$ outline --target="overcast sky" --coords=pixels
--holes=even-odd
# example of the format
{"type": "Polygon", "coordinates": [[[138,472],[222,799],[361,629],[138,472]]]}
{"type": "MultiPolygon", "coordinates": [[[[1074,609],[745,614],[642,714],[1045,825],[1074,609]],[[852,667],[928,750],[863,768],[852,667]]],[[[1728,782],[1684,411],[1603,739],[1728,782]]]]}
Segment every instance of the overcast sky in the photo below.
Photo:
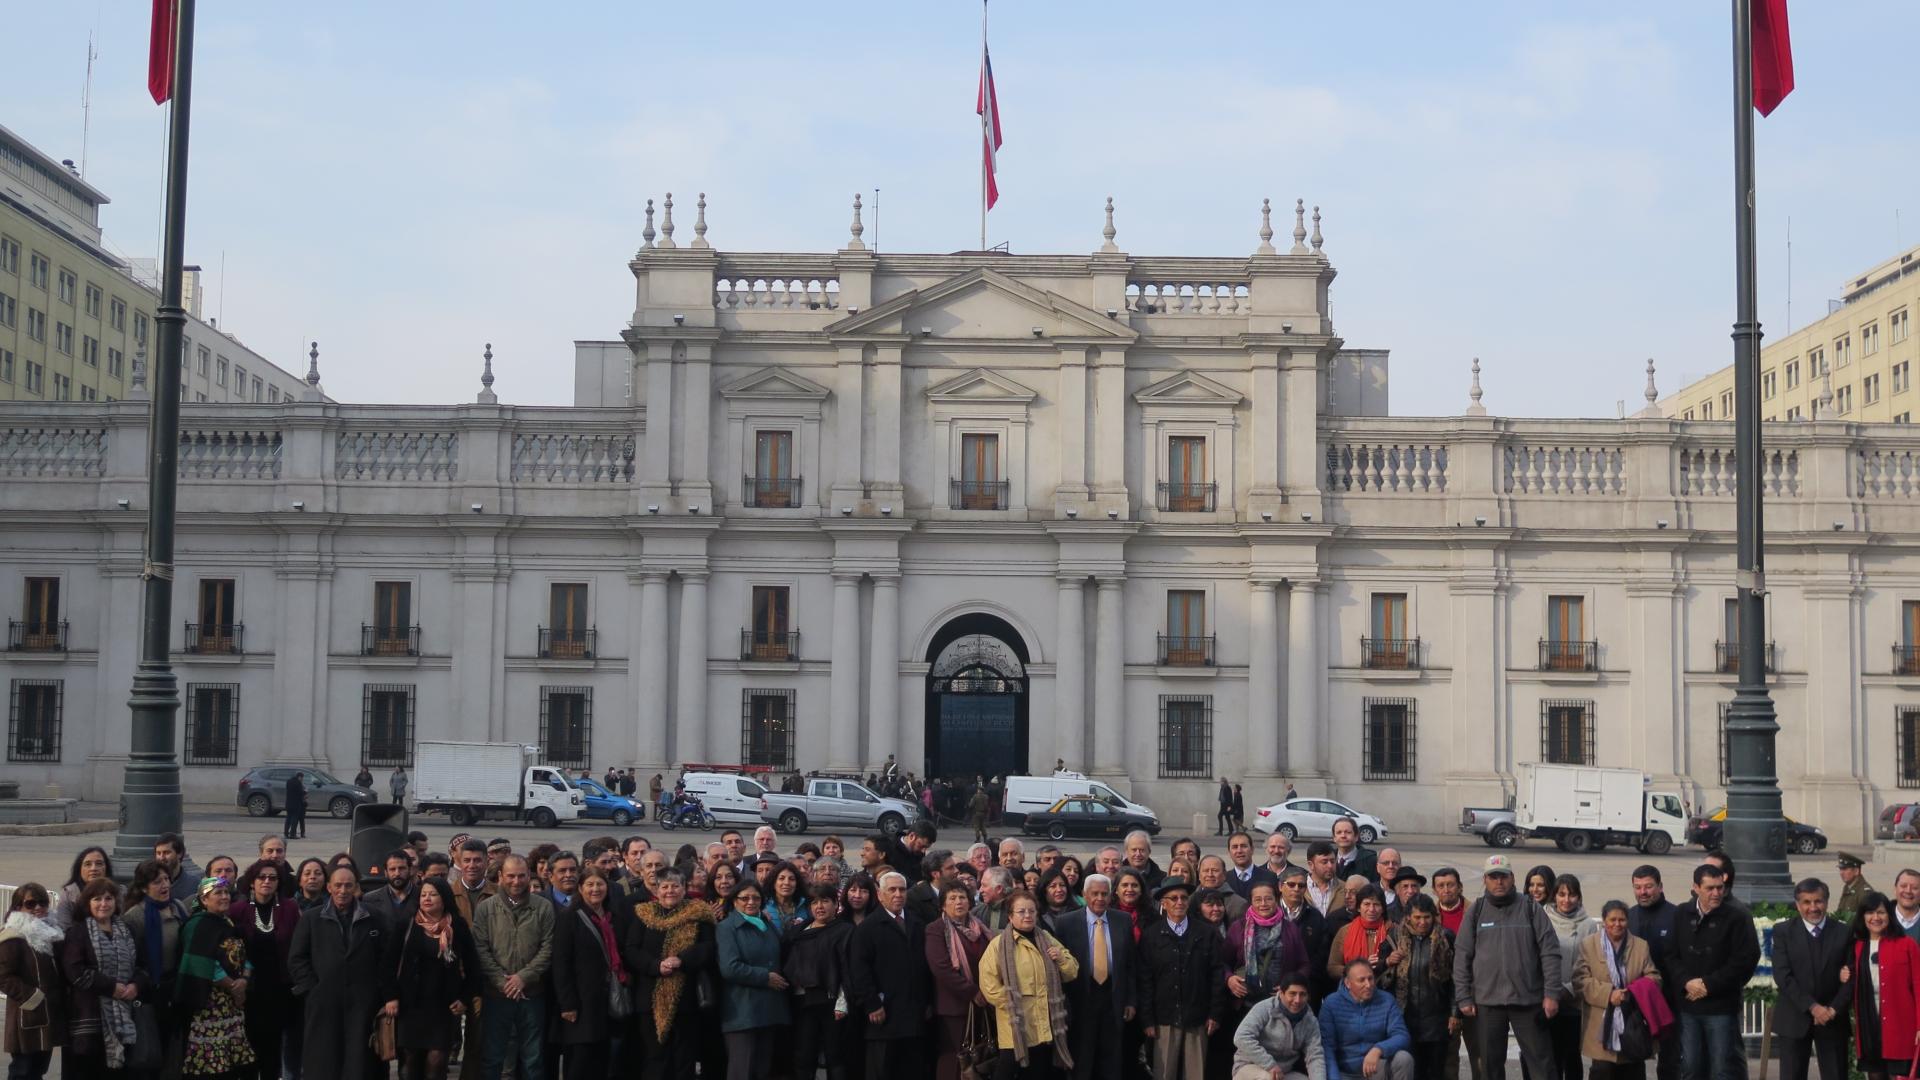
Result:
{"type": "MultiPolygon", "coordinates": [[[[196,56],[188,258],[207,268],[208,313],[282,366],[303,371],[305,339],[319,339],[326,390],[345,401],[470,401],[484,342],[493,342],[503,401],[567,403],[574,339],[614,337],[629,316],[644,200],[673,190],[684,242],[702,189],[716,248],[827,251],[845,242],[851,193],[882,188],[878,239],[885,251],[948,251],[977,245],[979,5],[967,2],[652,4],[397,3],[262,4],[202,0],[196,56]]],[[[1394,413],[1454,413],[1465,407],[1469,358],[1482,357],[1487,407],[1500,414],[1606,416],[1640,407],[1646,357],[1658,360],[1663,394],[1731,359],[1731,98],[1727,4],[1351,3],[1102,4],[1003,0],[993,8],[992,43],[1006,138],[990,239],[1026,253],[1088,252],[1099,246],[1102,200],[1115,196],[1120,247],[1137,255],[1241,255],[1255,247],[1260,198],[1322,205],[1336,326],[1351,346],[1391,348],[1394,413]]],[[[1771,332],[1788,321],[1787,230],[1793,219],[1792,323],[1820,315],[1842,281],[1888,256],[1920,239],[1920,199],[1909,198],[1920,152],[1906,115],[1917,7],[1908,0],[1796,2],[1793,30],[1799,88],[1759,129],[1761,316],[1771,332]]],[[[11,50],[5,123],[55,157],[81,157],[81,92],[89,32],[98,41],[86,178],[115,200],[103,212],[110,245],[126,255],[157,255],[165,112],[145,96],[148,3],[20,4],[5,17],[11,50]]]]}

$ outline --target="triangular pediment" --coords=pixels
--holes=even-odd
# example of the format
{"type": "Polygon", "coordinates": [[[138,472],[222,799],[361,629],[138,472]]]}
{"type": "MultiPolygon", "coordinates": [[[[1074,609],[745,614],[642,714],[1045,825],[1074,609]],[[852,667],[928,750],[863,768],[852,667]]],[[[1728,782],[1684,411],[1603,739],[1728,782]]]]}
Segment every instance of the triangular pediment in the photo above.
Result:
{"type": "Polygon", "coordinates": [[[1131,342],[1138,334],[1120,321],[1053,292],[1042,290],[988,268],[976,268],[934,285],[897,296],[871,310],[829,324],[827,332],[837,336],[884,335],[928,336],[946,340],[984,341],[1031,338],[1033,328],[1040,328],[1042,338],[1131,342]]]}
{"type": "Polygon", "coordinates": [[[768,367],[738,378],[720,388],[719,393],[729,399],[744,398],[822,401],[829,395],[828,389],[798,374],[776,367],[768,367]]]}
{"type": "Polygon", "coordinates": [[[1232,408],[1244,399],[1238,391],[1198,373],[1182,372],[1144,388],[1134,394],[1136,402],[1142,405],[1210,405],[1232,408]]]}
{"type": "Polygon", "coordinates": [[[929,387],[925,394],[932,401],[945,402],[989,401],[1031,403],[1037,396],[1036,392],[1015,381],[986,368],[975,368],[929,387]]]}

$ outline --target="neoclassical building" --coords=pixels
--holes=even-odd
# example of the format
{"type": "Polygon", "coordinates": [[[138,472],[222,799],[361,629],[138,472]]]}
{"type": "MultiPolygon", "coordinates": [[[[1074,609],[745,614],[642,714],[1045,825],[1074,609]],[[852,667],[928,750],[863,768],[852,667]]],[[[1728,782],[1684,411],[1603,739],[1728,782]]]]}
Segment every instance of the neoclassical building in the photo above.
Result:
{"type": "MultiPolygon", "coordinates": [[[[1721,710],[1732,695],[1734,462],[1730,424],[1669,420],[1654,405],[1626,420],[1525,420],[1490,415],[1466,394],[1456,415],[1386,416],[1387,353],[1350,347],[1327,317],[1335,272],[1304,206],[1277,247],[1264,217],[1251,255],[1164,259],[1125,253],[1111,223],[1091,255],[875,254],[852,232],[837,252],[736,254],[709,245],[703,204],[690,241],[675,242],[670,206],[631,262],[636,306],[616,339],[576,343],[576,406],[539,409],[498,404],[489,371],[475,403],[433,407],[346,405],[321,398],[317,362],[303,401],[183,407],[176,657],[185,700],[181,747],[190,799],[230,799],[240,771],[266,761],[386,769],[422,738],[524,739],[558,762],[666,771],[690,761],[869,770],[892,755],[913,772],[969,777],[1069,765],[1112,780],[1171,820],[1210,809],[1219,776],[1245,782],[1250,804],[1276,799],[1285,779],[1381,813],[1396,830],[1446,831],[1462,806],[1498,801],[1522,761],[1632,765],[1706,806],[1723,796],[1721,710]]],[[[1899,428],[1824,420],[1770,427],[1762,469],[1769,513],[1769,656],[1787,812],[1853,839],[1920,774],[1920,437],[1899,428]]],[[[146,404],[0,404],[0,601],[9,611],[7,775],[110,798],[121,780],[140,588],[146,404]]]]}

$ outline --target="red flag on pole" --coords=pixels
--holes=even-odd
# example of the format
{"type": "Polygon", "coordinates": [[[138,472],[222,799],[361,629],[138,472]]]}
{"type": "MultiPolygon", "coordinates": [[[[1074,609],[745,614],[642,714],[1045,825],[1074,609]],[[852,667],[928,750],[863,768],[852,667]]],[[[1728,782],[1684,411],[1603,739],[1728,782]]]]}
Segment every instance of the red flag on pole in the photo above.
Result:
{"type": "Polygon", "coordinates": [[[175,30],[175,0],[153,0],[149,63],[149,90],[156,104],[163,104],[170,99],[172,92],[175,30]]]}
{"type": "Polygon", "coordinates": [[[1768,115],[1795,89],[1788,21],[1787,0],[1753,0],[1752,30],[1753,105],[1762,116],[1768,115]]]}
{"type": "Polygon", "coordinates": [[[995,155],[1002,142],[1002,133],[991,67],[990,56],[983,43],[983,57],[976,111],[981,118],[983,143],[983,169],[986,187],[986,206],[990,209],[997,200],[997,186],[995,174],[995,155]]]}

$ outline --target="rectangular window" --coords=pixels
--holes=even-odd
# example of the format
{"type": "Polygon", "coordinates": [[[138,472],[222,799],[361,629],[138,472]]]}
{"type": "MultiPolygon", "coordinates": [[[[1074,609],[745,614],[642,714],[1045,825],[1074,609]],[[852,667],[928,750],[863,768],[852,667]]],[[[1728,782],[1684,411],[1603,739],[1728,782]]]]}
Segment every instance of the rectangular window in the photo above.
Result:
{"type": "Polygon", "coordinates": [[[361,761],[371,766],[413,765],[415,687],[410,684],[365,684],[363,691],[363,733],[361,761]]]}
{"type": "Polygon", "coordinates": [[[749,479],[747,496],[751,507],[787,508],[799,505],[799,490],[795,476],[793,456],[793,433],[785,430],[756,431],[754,476],[749,479]]]}
{"type": "Polygon", "coordinates": [[[58,298],[61,302],[71,305],[75,303],[78,281],[77,275],[62,268],[58,275],[58,298]]]}
{"type": "Polygon", "coordinates": [[[1580,596],[1549,596],[1548,601],[1548,641],[1575,642],[1585,640],[1584,611],[1584,598],[1580,596]]]}
{"type": "Polygon", "coordinates": [[[1700,407],[1701,419],[1705,421],[1711,421],[1714,417],[1714,404],[1712,400],[1702,400],[1700,407]]]}
{"type": "Polygon", "coordinates": [[[21,249],[19,243],[11,237],[0,236],[0,271],[16,276],[19,274],[20,253],[21,249]]]}
{"type": "Polygon", "coordinates": [[[1862,399],[1864,404],[1872,404],[1878,402],[1880,395],[1880,375],[1877,373],[1864,377],[1862,383],[1862,399]]]}
{"type": "Polygon", "coordinates": [[[1905,675],[1920,674],[1920,600],[1907,600],[1902,602],[1901,619],[1901,639],[1896,651],[1895,673],[1905,675]]]}
{"type": "Polygon", "coordinates": [[[1797,421],[1803,418],[1803,411],[1801,406],[1793,406],[1788,409],[1786,416],[1787,421],[1797,421]]]}
{"type": "MultiPolygon", "coordinates": [[[[216,367],[215,382],[217,386],[224,388],[228,385],[228,366],[225,358],[220,358],[216,367]]],[[[207,354],[204,347],[201,351],[202,358],[207,354]]]]}
{"type": "Polygon", "coordinates": [[[103,292],[98,286],[88,284],[85,288],[85,313],[95,319],[99,319],[101,315],[103,292]]]}
{"type": "Polygon", "coordinates": [[[565,658],[590,658],[588,614],[588,586],[583,583],[555,583],[550,586],[549,615],[549,635],[546,652],[542,655],[565,658]]]}
{"type": "Polygon", "coordinates": [[[1733,399],[1733,391],[1726,391],[1722,393],[1720,401],[1720,415],[1724,418],[1732,418],[1734,414],[1733,399]]]}
{"type": "Polygon", "coordinates": [[[1907,339],[1909,327],[1907,309],[1903,308],[1888,314],[1890,344],[1896,344],[1903,342],[1907,339]]]}
{"type": "Polygon", "coordinates": [[[80,390],[80,400],[84,402],[89,402],[97,400],[98,396],[96,389],[93,387],[83,385],[80,390]]]}
{"type": "Polygon", "coordinates": [[[1878,351],[1879,345],[1879,329],[1878,322],[1865,324],[1860,330],[1861,342],[1861,356],[1867,356],[1875,355],[1878,351]]]}
{"type": "Polygon", "coordinates": [[[793,659],[793,644],[790,640],[790,589],[784,586],[754,586],[751,593],[752,617],[748,654],[750,659],[783,661],[793,659]]]}
{"type": "Polygon", "coordinates": [[[1160,738],[1159,777],[1167,778],[1207,779],[1213,775],[1211,736],[1212,714],[1212,697],[1207,695],[1160,695],[1160,738]]]}
{"type": "Polygon", "coordinates": [[[1898,781],[1899,788],[1920,788],[1920,707],[1902,706],[1896,709],[1896,725],[1898,781]]]}
{"type": "Polygon", "coordinates": [[[15,355],[11,350],[0,348],[0,382],[12,383],[14,379],[15,355]]]}
{"type": "Polygon", "coordinates": [[[1717,704],[1718,720],[1718,764],[1719,784],[1723,787],[1729,783],[1731,772],[1731,754],[1727,728],[1731,702],[1721,702],[1717,704]]]}
{"type": "Polygon", "coordinates": [[[1362,751],[1363,781],[1412,781],[1416,779],[1415,728],[1416,704],[1412,698],[1366,698],[1364,702],[1362,751]]]}
{"type": "Polygon", "coordinates": [[[1408,599],[1406,593],[1373,593],[1370,599],[1370,636],[1365,640],[1363,664],[1368,668],[1391,669],[1405,669],[1419,666],[1418,643],[1410,633],[1408,618],[1408,599]]]}
{"type": "Polygon", "coordinates": [[[247,384],[247,375],[244,368],[236,364],[233,368],[233,387],[236,398],[244,398],[247,384]]]}
{"type": "Polygon", "coordinates": [[[592,688],[583,686],[542,686],[540,724],[538,741],[542,762],[573,768],[586,768],[590,765],[592,688]]]}
{"type": "Polygon", "coordinates": [[[1911,424],[1911,412],[1902,412],[1893,416],[1892,422],[1898,424],[1911,424]]]}
{"type": "Polygon", "coordinates": [[[29,279],[32,284],[43,292],[49,289],[51,269],[51,262],[46,256],[34,250],[30,257],[30,268],[29,279]]]}
{"type": "Polygon", "coordinates": [[[1786,388],[1790,390],[1798,387],[1800,383],[1800,362],[1796,359],[1787,362],[1784,366],[1786,388]]]}
{"type": "Polygon", "coordinates": [[[1849,385],[1838,388],[1835,392],[1836,412],[1839,416],[1850,414],[1853,408],[1853,387],[1849,385]]]}
{"type": "Polygon", "coordinates": [[[0,293],[0,326],[11,328],[17,328],[17,301],[12,297],[0,293]]]}
{"type": "Polygon", "coordinates": [[[25,587],[22,648],[31,651],[57,649],[61,647],[62,630],[61,579],[57,577],[27,577],[25,587]]]}
{"type": "Polygon", "coordinates": [[[1808,368],[1807,373],[1809,378],[1817,378],[1828,370],[1824,356],[1823,349],[1815,348],[1808,351],[1808,368]]]}
{"type": "Polygon", "coordinates": [[[1761,382],[1763,399],[1770,400],[1776,396],[1776,373],[1770,370],[1763,373],[1761,382]]]}
{"type": "Polygon", "coordinates": [[[54,344],[56,349],[64,355],[72,355],[74,351],[74,331],[72,326],[63,322],[56,322],[54,344]]]}
{"type": "Polygon", "coordinates": [[[30,340],[44,343],[46,339],[47,328],[47,321],[45,313],[29,307],[27,319],[27,335],[30,340]]]}
{"type": "Polygon", "coordinates": [[[1555,764],[1594,765],[1595,761],[1594,703],[1590,701],[1548,700],[1542,702],[1541,754],[1543,762],[1555,764]]]}
{"type": "Polygon", "coordinates": [[[147,314],[143,312],[136,312],[134,318],[134,336],[136,343],[144,344],[147,340],[148,320],[147,314]]]}
{"type": "Polygon", "coordinates": [[[269,403],[278,403],[280,400],[280,394],[277,387],[268,386],[268,399],[269,403]]]}
{"type": "Polygon", "coordinates": [[[1891,392],[1897,394],[1910,389],[1910,361],[1902,361],[1892,365],[1890,372],[1891,392]]]}
{"type": "Polygon", "coordinates": [[[1834,367],[1844,367],[1850,364],[1851,358],[1851,335],[1843,335],[1833,341],[1833,355],[1832,362],[1834,367]]]}
{"type": "Polygon", "coordinates": [[[109,347],[107,351],[107,372],[112,377],[118,378],[123,377],[124,369],[124,352],[120,349],[109,347]]]}
{"type": "Polygon", "coordinates": [[[202,653],[225,654],[238,652],[238,621],[235,614],[236,583],[234,579],[202,579],[199,584],[198,623],[196,629],[198,636],[197,651],[202,653]]]}
{"type": "Polygon", "coordinates": [[[24,364],[25,374],[24,388],[27,392],[38,395],[44,392],[44,365],[29,360],[24,364]]]}
{"type": "Polygon", "coordinates": [[[238,683],[204,684],[189,683],[187,687],[185,736],[183,762],[187,765],[235,765],[237,760],[238,708],[240,689],[238,683]]]}
{"type": "Polygon", "coordinates": [[[254,376],[251,380],[251,401],[258,403],[263,400],[263,383],[260,377],[254,376]]]}
{"type": "Polygon", "coordinates": [[[1198,590],[1170,590],[1167,594],[1167,629],[1161,662],[1171,666],[1204,666],[1212,662],[1211,639],[1207,636],[1206,619],[1206,593],[1198,590]]]}
{"type": "Polygon", "coordinates": [[[109,326],[116,331],[124,332],[126,328],[126,303],[118,298],[114,298],[109,303],[108,309],[109,313],[109,326]]]}
{"type": "Polygon", "coordinates": [[[89,366],[98,367],[100,358],[100,343],[98,339],[90,336],[82,336],[82,342],[81,361],[89,366]]]}
{"type": "Polygon", "coordinates": [[[53,400],[62,401],[71,400],[71,378],[63,374],[54,374],[54,389],[53,400]]]}
{"type": "Polygon", "coordinates": [[[411,655],[417,647],[412,633],[411,582],[375,582],[375,611],[371,634],[372,640],[367,652],[379,655],[411,655]]]}
{"type": "Polygon", "coordinates": [[[63,699],[63,680],[13,679],[11,685],[7,760],[11,762],[59,762],[61,758],[63,699]]]}
{"type": "Polygon", "coordinates": [[[1174,512],[1204,512],[1213,509],[1207,470],[1207,438],[1198,436],[1174,436],[1169,438],[1168,491],[1167,510],[1174,512]]]}
{"type": "Polygon", "coordinates": [[[998,434],[967,433],[962,435],[961,452],[961,468],[959,509],[974,509],[995,510],[1004,508],[1002,484],[999,479],[998,434]]]}
{"type": "Polygon", "coordinates": [[[792,690],[747,689],[743,691],[741,753],[742,764],[768,766],[782,770],[793,769],[794,761],[796,692],[792,690]]]}

